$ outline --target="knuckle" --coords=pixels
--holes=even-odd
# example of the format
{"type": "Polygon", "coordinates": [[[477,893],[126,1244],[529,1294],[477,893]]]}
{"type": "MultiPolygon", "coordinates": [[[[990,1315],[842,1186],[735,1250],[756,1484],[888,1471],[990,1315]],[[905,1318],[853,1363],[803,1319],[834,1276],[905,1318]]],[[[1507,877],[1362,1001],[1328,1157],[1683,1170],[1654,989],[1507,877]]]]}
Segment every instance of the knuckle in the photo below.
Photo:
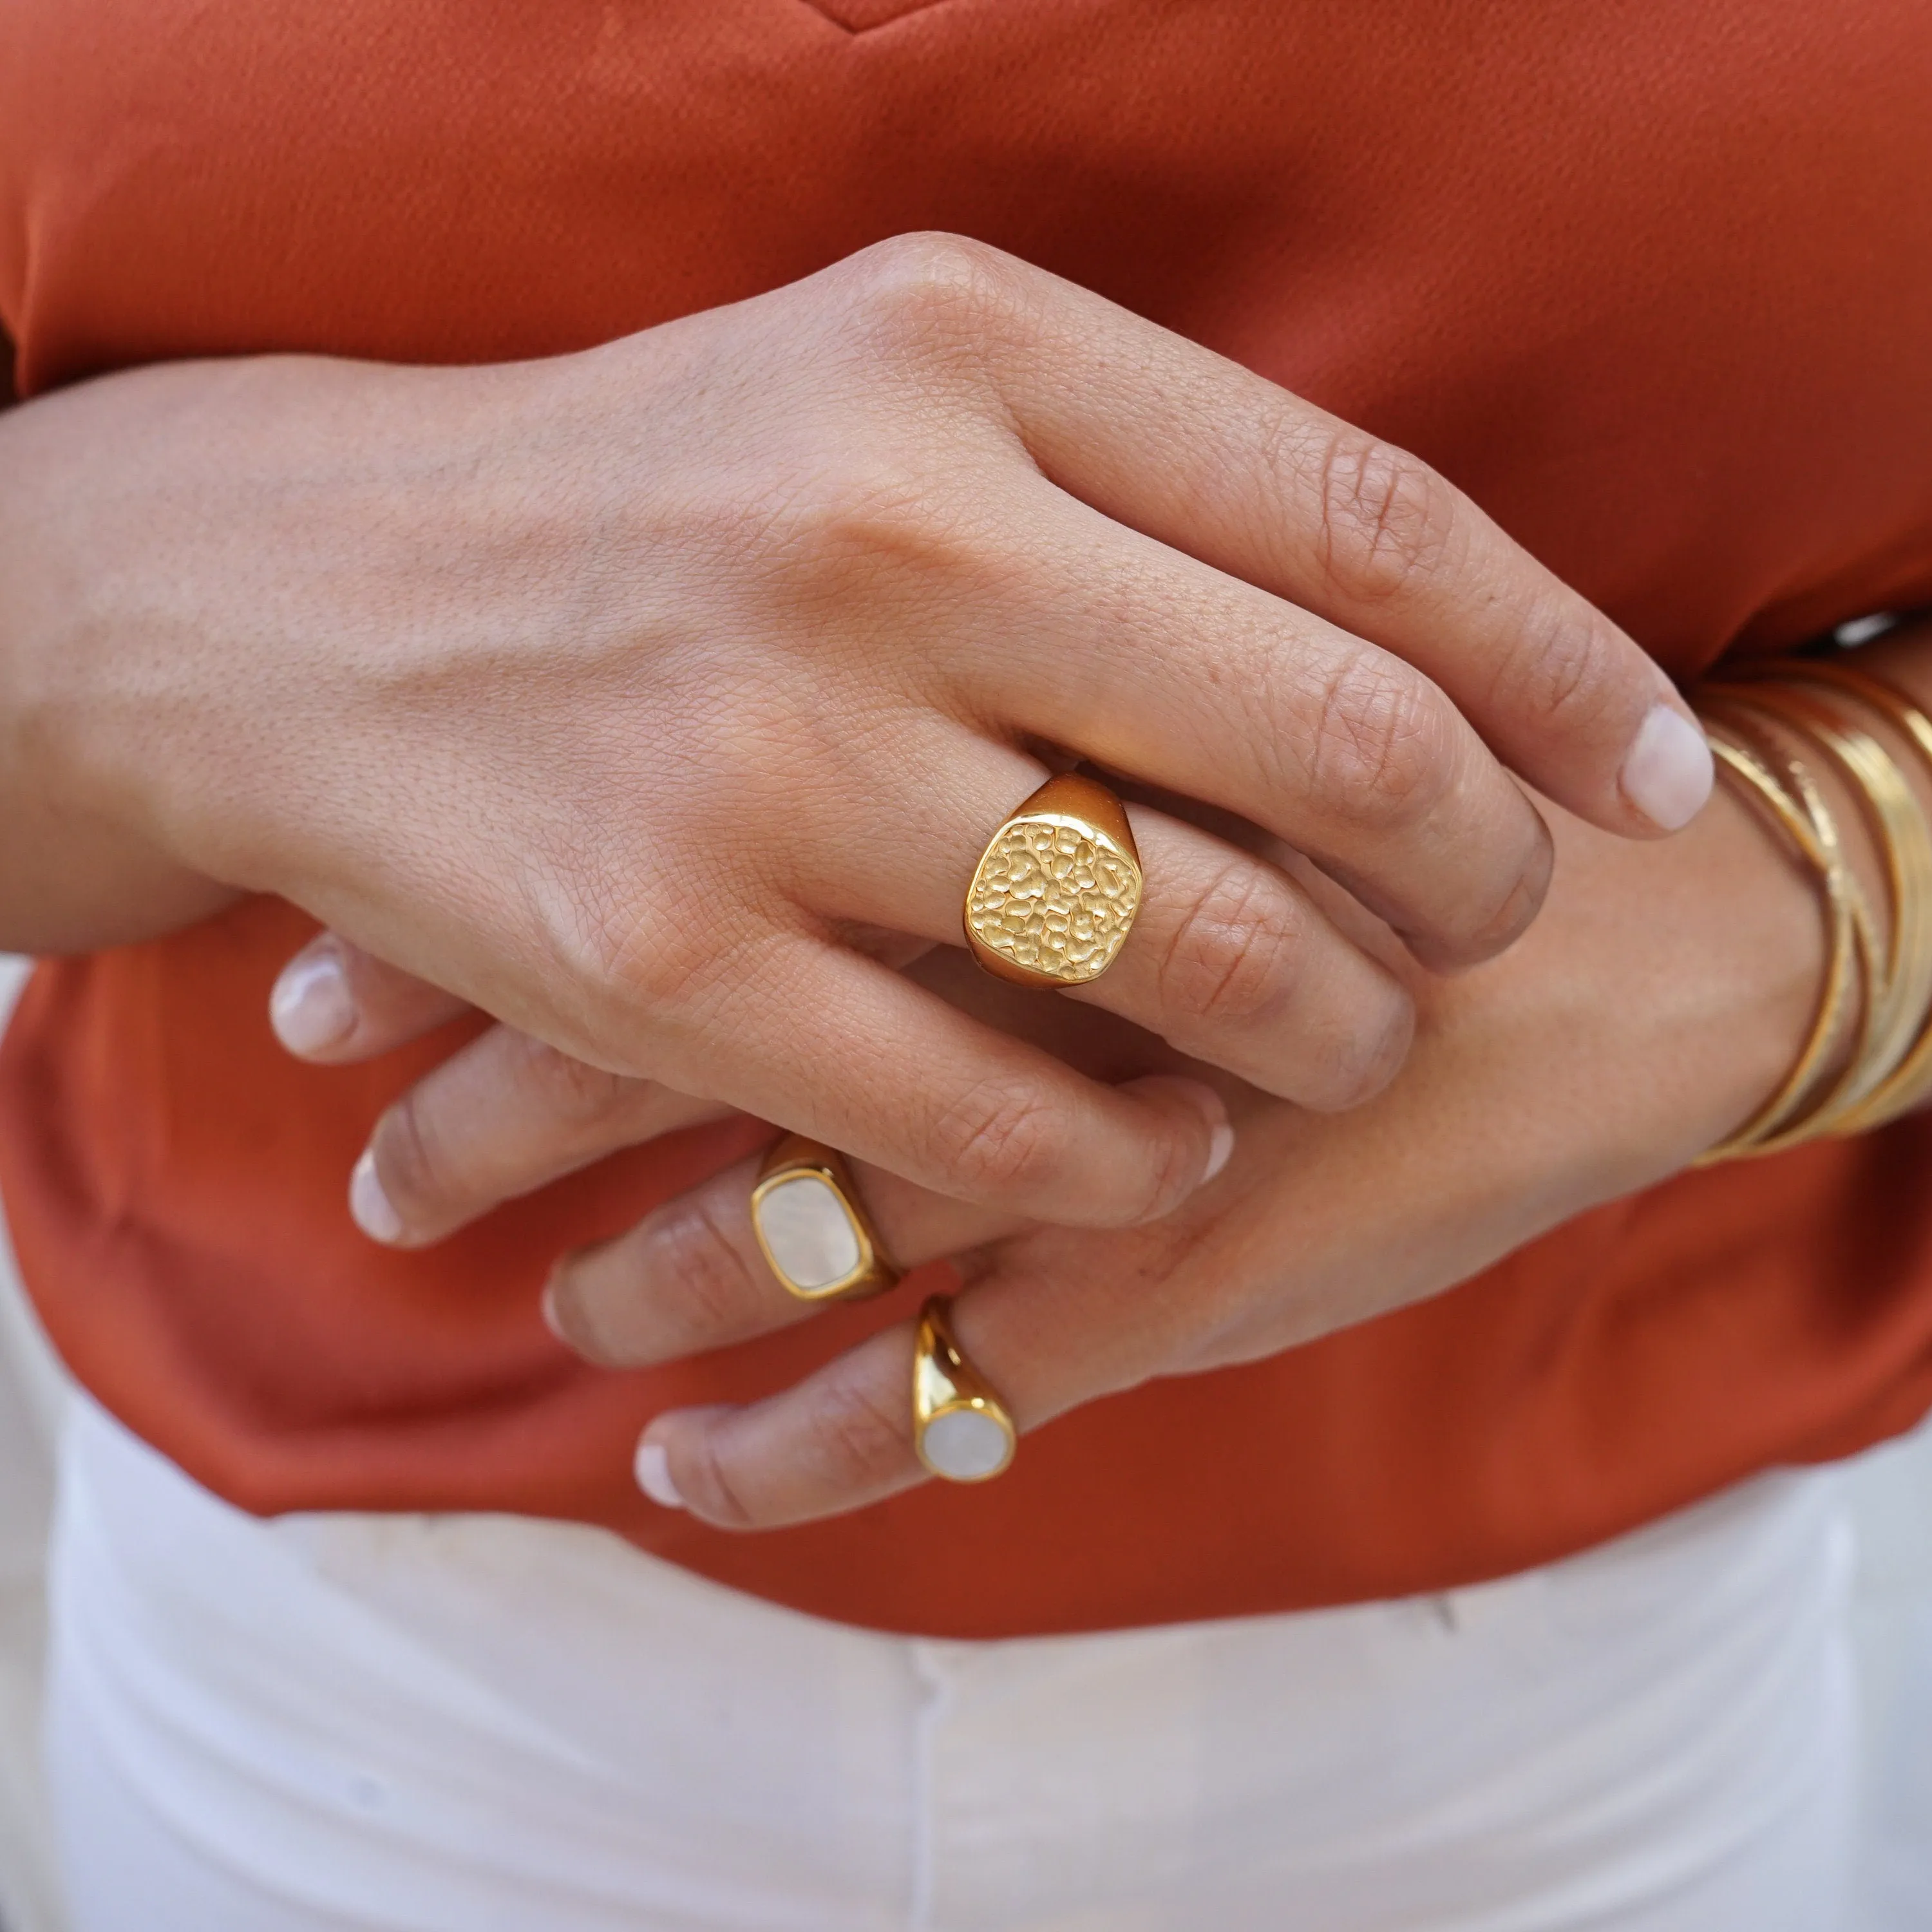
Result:
{"type": "Polygon", "coordinates": [[[1134,1227],[1161,1220],[1181,1204],[1200,1185],[1203,1178],[1204,1147],[1201,1138],[1170,1129],[1156,1138],[1138,1199],[1121,1225],[1134,1227]]]}
{"type": "Polygon", "coordinates": [[[1386,1089],[1402,1068],[1413,1042],[1416,1023],[1415,1007],[1408,993],[1390,980],[1379,994],[1359,1004],[1336,1036],[1328,1058],[1320,1090],[1300,1096],[1303,1104],[1319,1112],[1342,1112],[1362,1104],[1386,1089]]]}
{"type": "Polygon", "coordinates": [[[840,1495],[863,1493],[904,1475],[916,1459],[911,1446],[910,1406],[897,1394],[889,1396],[865,1371],[864,1358],[854,1358],[828,1371],[815,1389],[806,1422],[824,1480],[840,1495]]]}
{"type": "Polygon", "coordinates": [[[1416,825],[1438,804],[1456,773],[1450,721],[1445,702],[1431,686],[1397,661],[1371,652],[1354,654],[1323,682],[1309,726],[1306,765],[1310,788],[1348,820],[1379,833],[1398,833],[1416,825]]]}
{"type": "Polygon", "coordinates": [[[713,1430],[700,1430],[674,1472],[678,1488],[702,1516],[716,1527],[746,1531],[758,1526],[758,1519],[713,1430]]]}
{"type": "Polygon", "coordinates": [[[990,245],[944,231],[921,231],[891,237],[858,253],[844,265],[851,302],[869,344],[922,355],[982,334],[1010,319],[1017,308],[1018,263],[990,245]]]}
{"type": "Polygon", "coordinates": [[[842,454],[838,460],[791,494],[772,520],[770,540],[787,570],[793,596],[820,608],[844,611],[855,594],[876,593],[882,584],[949,583],[972,574],[987,542],[965,506],[952,501],[943,479],[907,464],[842,454]]]}
{"type": "Polygon", "coordinates": [[[1381,602],[1402,592],[1418,574],[1430,572],[1442,563],[1460,523],[1459,493],[1426,464],[1395,446],[1343,424],[1328,438],[1322,449],[1317,472],[1316,508],[1322,568],[1330,581],[1352,598],[1381,602]]]}
{"type": "Polygon", "coordinates": [[[604,978],[627,1000],[640,1006],[647,1015],[674,1016],[701,1004],[719,969],[718,950],[693,922],[678,922],[654,923],[648,931],[634,928],[610,938],[604,950],[604,978]]]}
{"type": "Polygon", "coordinates": [[[382,1117],[371,1140],[372,1155],[384,1195],[406,1223],[431,1216],[448,1205],[454,1190],[452,1164],[433,1109],[419,1090],[411,1089],[382,1117]]]}
{"type": "Polygon", "coordinates": [[[1251,1023],[1276,1013],[1293,996],[1303,954],[1303,923],[1299,906],[1287,890],[1251,862],[1232,860],[1217,871],[1183,911],[1159,964],[1157,988],[1162,1010],[1172,1016],[1211,1028],[1251,1023]]]}
{"type": "Polygon", "coordinates": [[[1537,816],[1520,863],[1502,879],[1486,899],[1475,899],[1467,926],[1460,936],[1462,956],[1474,962],[1486,959],[1504,950],[1526,929],[1540,909],[1546,893],[1553,866],[1553,850],[1546,827],[1537,816]]]}
{"type": "Polygon", "coordinates": [[[978,1086],[940,1114],[932,1130],[933,1150],[952,1184],[969,1200],[994,1202],[1012,1197],[1040,1197],[1060,1178],[1073,1125],[1062,1108],[1033,1088],[989,1081],[978,1086]]]}
{"type": "MultiPolygon", "coordinates": [[[[701,874],[697,838],[710,796],[701,790],[697,796],[673,794],[654,829],[656,842],[640,857],[630,831],[572,818],[524,867],[524,893],[558,984],[579,996],[592,1020],[607,1022],[620,1039],[634,1033],[638,1022],[680,1028],[730,981],[731,963],[753,935],[723,868],[713,862],[708,878],[701,874]]],[[[712,747],[700,741],[692,756],[710,758],[712,747]]]]}
{"type": "Polygon", "coordinates": [[[1406,929],[1402,934],[1412,952],[1421,963],[1438,972],[1454,970],[1480,964],[1507,949],[1530,925],[1546,894],[1554,860],[1547,830],[1539,818],[1532,820],[1530,842],[1511,858],[1496,857],[1485,862],[1474,877],[1466,878],[1449,904],[1441,909],[1426,928],[1406,929]]]}
{"type": "Polygon", "coordinates": [[[527,1036],[520,1036],[519,1084],[528,1089],[545,1118],[573,1128],[592,1129],[604,1125],[623,1112],[642,1084],[633,1078],[614,1072],[527,1036]]]}
{"type": "Polygon", "coordinates": [[[1603,617],[1567,595],[1553,595],[1522,631],[1521,640],[1499,672],[1496,695],[1521,722],[1547,730],[1574,731],[1612,718],[1620,722],[1626,715],[1630,697],[1630,673],[1639,668],[1634,652],[1603,617]]]}
{"type": "Polygon", "coordinates": [[[679,1334],[670,1346],[677,1346],[698,1337],[707,1346],[741,1334],[760,1296],[748,1259],[716,1220],[708,1202],[700,1196],[673,1204],[662,1211],[652,1229],[648,1275],[669,1291],[658,1306],[663,1318],[674,1322],[679,1334]]]}
{"type": "Polygon", "coordinates": [[[711,891],[670,890],[646,895],[666,903],[653,915],[640,919],[633,911],[586,922],[587,938],[569,952],[570,965],[587,988],[600,1042],[615,1047],[610,1056],[634,1078],[651,1070],[640,1056],[648,1043],[672,1044],[725,1036],[734,1011],[763,965],[752,935],[734,929],[730,905],[713,880],[711,891]]]}

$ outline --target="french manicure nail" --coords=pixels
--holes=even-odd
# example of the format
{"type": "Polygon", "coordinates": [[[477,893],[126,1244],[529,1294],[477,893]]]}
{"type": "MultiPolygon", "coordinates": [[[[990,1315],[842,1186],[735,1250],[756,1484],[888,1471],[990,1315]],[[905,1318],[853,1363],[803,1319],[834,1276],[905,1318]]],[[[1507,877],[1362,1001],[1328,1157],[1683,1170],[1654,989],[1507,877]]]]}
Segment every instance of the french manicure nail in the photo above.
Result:
{"type": "Polygon", "coordinates": [[[332,952],[326,950],[301,955],[284,970],[272,989],[270,1001],[272,1027],[282,1044],[291,1052],[302,1057],[326,1050],[345,1039],[354,1027],[357,1013],[340,962],[332,952]]]}
{"type": "Polygon", "coordinates": [[[1660,701],[1651,708],[1627,754],[1619,776],[1624,797],[1662,830],[1673,832],[1690,821],[1708,799],[1714,782],[1714,760],[1705,735],[1672,706],[1660,701]]]}
{"type": "Polygon", "coordinates": [[[1226,1167],[1232,1155],[1235,1143],[1234,1131],[1231,1124],[1224,1120],[1211,1131],[1209,1154],[1203,1178],[1203,1184],[1212,1180],[1226,1167]]]}
{"type": "Polygon", "coordinates": [[[634,1467],[636,1482],[646,1496],[663,1508],[682,1510],[686,1505],[670,1476],[667,1450],[659,1443],[641,1440],[634,1454],[634,1467]]]}
{"type": "Polygon", "coordinates": [[[376,1172],[373,1151],[365,1149],[352,1169],[350,1189],[350,1205],[352,1218],[364,1234],[379,1243],[390,1246],[398,1242],[404,1233],[404,1224],[386,1194],[376,1172]]]}

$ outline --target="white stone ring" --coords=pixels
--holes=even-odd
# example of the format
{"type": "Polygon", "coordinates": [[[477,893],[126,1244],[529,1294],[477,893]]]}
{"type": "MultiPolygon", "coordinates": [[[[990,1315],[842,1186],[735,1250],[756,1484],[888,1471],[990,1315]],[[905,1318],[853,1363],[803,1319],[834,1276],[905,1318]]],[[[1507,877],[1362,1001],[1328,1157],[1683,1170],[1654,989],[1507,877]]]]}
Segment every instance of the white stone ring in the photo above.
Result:
{"type": "Polygon", "coordinates": [[[789,1294],[812,1304],[860,1298],[883,1292],[896,1284],[902,1274],[889,1260],[859,1198],[844,1160],[837,1151],[803,1136],[791,1135],[778,1142],[767,1156],[752,1192],[750,1206],[754,1232],[766,1263],[789,1294]]]}
{"type": "Polygon", "coordinates": [[[1017,1447],[1017,1429],[1002,1400],[962,1352],[951,1329],[949,1298],[938,1295],[928,1299],[922,1310],[914,1361],[912,1395],[914,1444],[920,1461],[931,1473],[947,1480],[964,1483],[983,1481],[1000,1474],[1012,1463],[1017,1447]]]}

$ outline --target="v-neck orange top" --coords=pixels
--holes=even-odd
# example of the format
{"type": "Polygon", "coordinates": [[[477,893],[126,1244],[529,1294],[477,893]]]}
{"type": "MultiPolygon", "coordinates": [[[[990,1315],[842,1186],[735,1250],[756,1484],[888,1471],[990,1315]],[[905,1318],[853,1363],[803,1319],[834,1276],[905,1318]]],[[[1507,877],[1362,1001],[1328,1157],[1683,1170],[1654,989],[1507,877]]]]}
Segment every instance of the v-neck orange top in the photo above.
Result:
{"type": "MultiPolygon", "coordinates": [[[[445,363],[562,352],[781,284],[896,231],[937,226],[986,238],[1184,332],[1426,456],[1682,674],[1742,641],[1777,646],[1870,610],[1932,600],[1932,12],[1918,0],[1732,0],[1566,7],[1538,0],[15,0],[0,14],[0,305],[26,394],[144,361],[286,350],[445,363]]],[[[1258,1612],[1440,1588],[1557,1557],[1776,1462],[1840,1454],[1912,1423],[1932,1400],[1932,1122],[1682,1178],[1570,1225],[1450,1294],[1267,1362],[1142,1388],[1040,1431],[1008,1477],[980,1490],[931,1486],[835,1522],[729,1537],[645,1502],[628,1473],[638,1429],[668,1404],[752,1396],[789,1381],[886,1315],[860,1309],[662,1370],[605,1375],[568,1358],[538,1320],[537,1286],[556,1250],[619,1226],[737,1149],[743,1130],[715,1130],[604,1162],[425,1252],[377,1252],[347,1222],[345,1175],[378,1111],[441,1050],[434,1045],[346,1071],[298,1066],[270,1036],[267,991],[308,922],[260,901],[165,940],[40,968],[0,1061],[0,1178],[26,1276],[58,1347],[98,1397],[206,1484],[252,1508],[500,1509],[588,1520],[703,1574],[809,1611],[886,1628],[979,1636],[1258,1612]]]]}

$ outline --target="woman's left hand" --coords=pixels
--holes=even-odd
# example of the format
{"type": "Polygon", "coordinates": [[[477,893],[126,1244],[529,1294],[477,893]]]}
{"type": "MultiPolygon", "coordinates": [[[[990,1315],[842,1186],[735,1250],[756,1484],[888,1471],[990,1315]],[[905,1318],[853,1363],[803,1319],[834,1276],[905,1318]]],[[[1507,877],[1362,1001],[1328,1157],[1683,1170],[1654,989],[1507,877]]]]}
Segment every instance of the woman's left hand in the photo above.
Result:
{"type": "MultiPolygon", "coordinates": [[[[1319,1117],[1216,1077],[1238,1133],[1229,1167],[1170,1217],[1124,1233],[1005,1226],[869,1166],[854,1172],[886,1248],[906,1265],[950,1256],[964,1280],[952,1315],[959,1343],[1027,1431],[1082,1403],[1145,1381],[1260,1358],[1451,1286],[1568,1217],[1675,1172],[1748,1115],[1790,1065],[1810,1018],[1824,950],[1813,890],[1754,816],[1721,788],[1696,824],[1667,844],[1631,845],[1546,806],[1558,844],[1556,874],[1543,917],[1508,953],[1454,980],[1410,973],[1421,1023],[1411,1062],[1387,1093],[1348,1114],[1319,1117]]],[[[913,1451],[908,1388],[915,1330],[909,1320],[878,1334],[789,1390],[748,1406],[670,1412],[650,1424],[639,1467],[655,1493],[721,1526],[768,1528],[848,1510],[927,1479],[913,1451]]],[[[430,1076],[378,1130],[391,1190],[404,1186],[408,1238],[430,1238],[513,1191],[711,1111],[642,1082],[616,1086],[496,1028],[430,1076]]],[[[565,1258],[549,1289],[553,1320],[581,1354],[613,1367],[681,1358],[808,1318],[760,1258],[748,1214],[756,1160],[725,1170],[612,1241],[565,1258]]],[[[1048,1028],[1055,1051],[1102,1073],[1202,1071],[1096,1013],[999,988],[944,953],[925,964],[953,995],[1022,1031],[1048,1028]]],[[[440,997],[347,955],[363,983],[363,1043],[386,1042],[448,1013],[440,997]]]]}

